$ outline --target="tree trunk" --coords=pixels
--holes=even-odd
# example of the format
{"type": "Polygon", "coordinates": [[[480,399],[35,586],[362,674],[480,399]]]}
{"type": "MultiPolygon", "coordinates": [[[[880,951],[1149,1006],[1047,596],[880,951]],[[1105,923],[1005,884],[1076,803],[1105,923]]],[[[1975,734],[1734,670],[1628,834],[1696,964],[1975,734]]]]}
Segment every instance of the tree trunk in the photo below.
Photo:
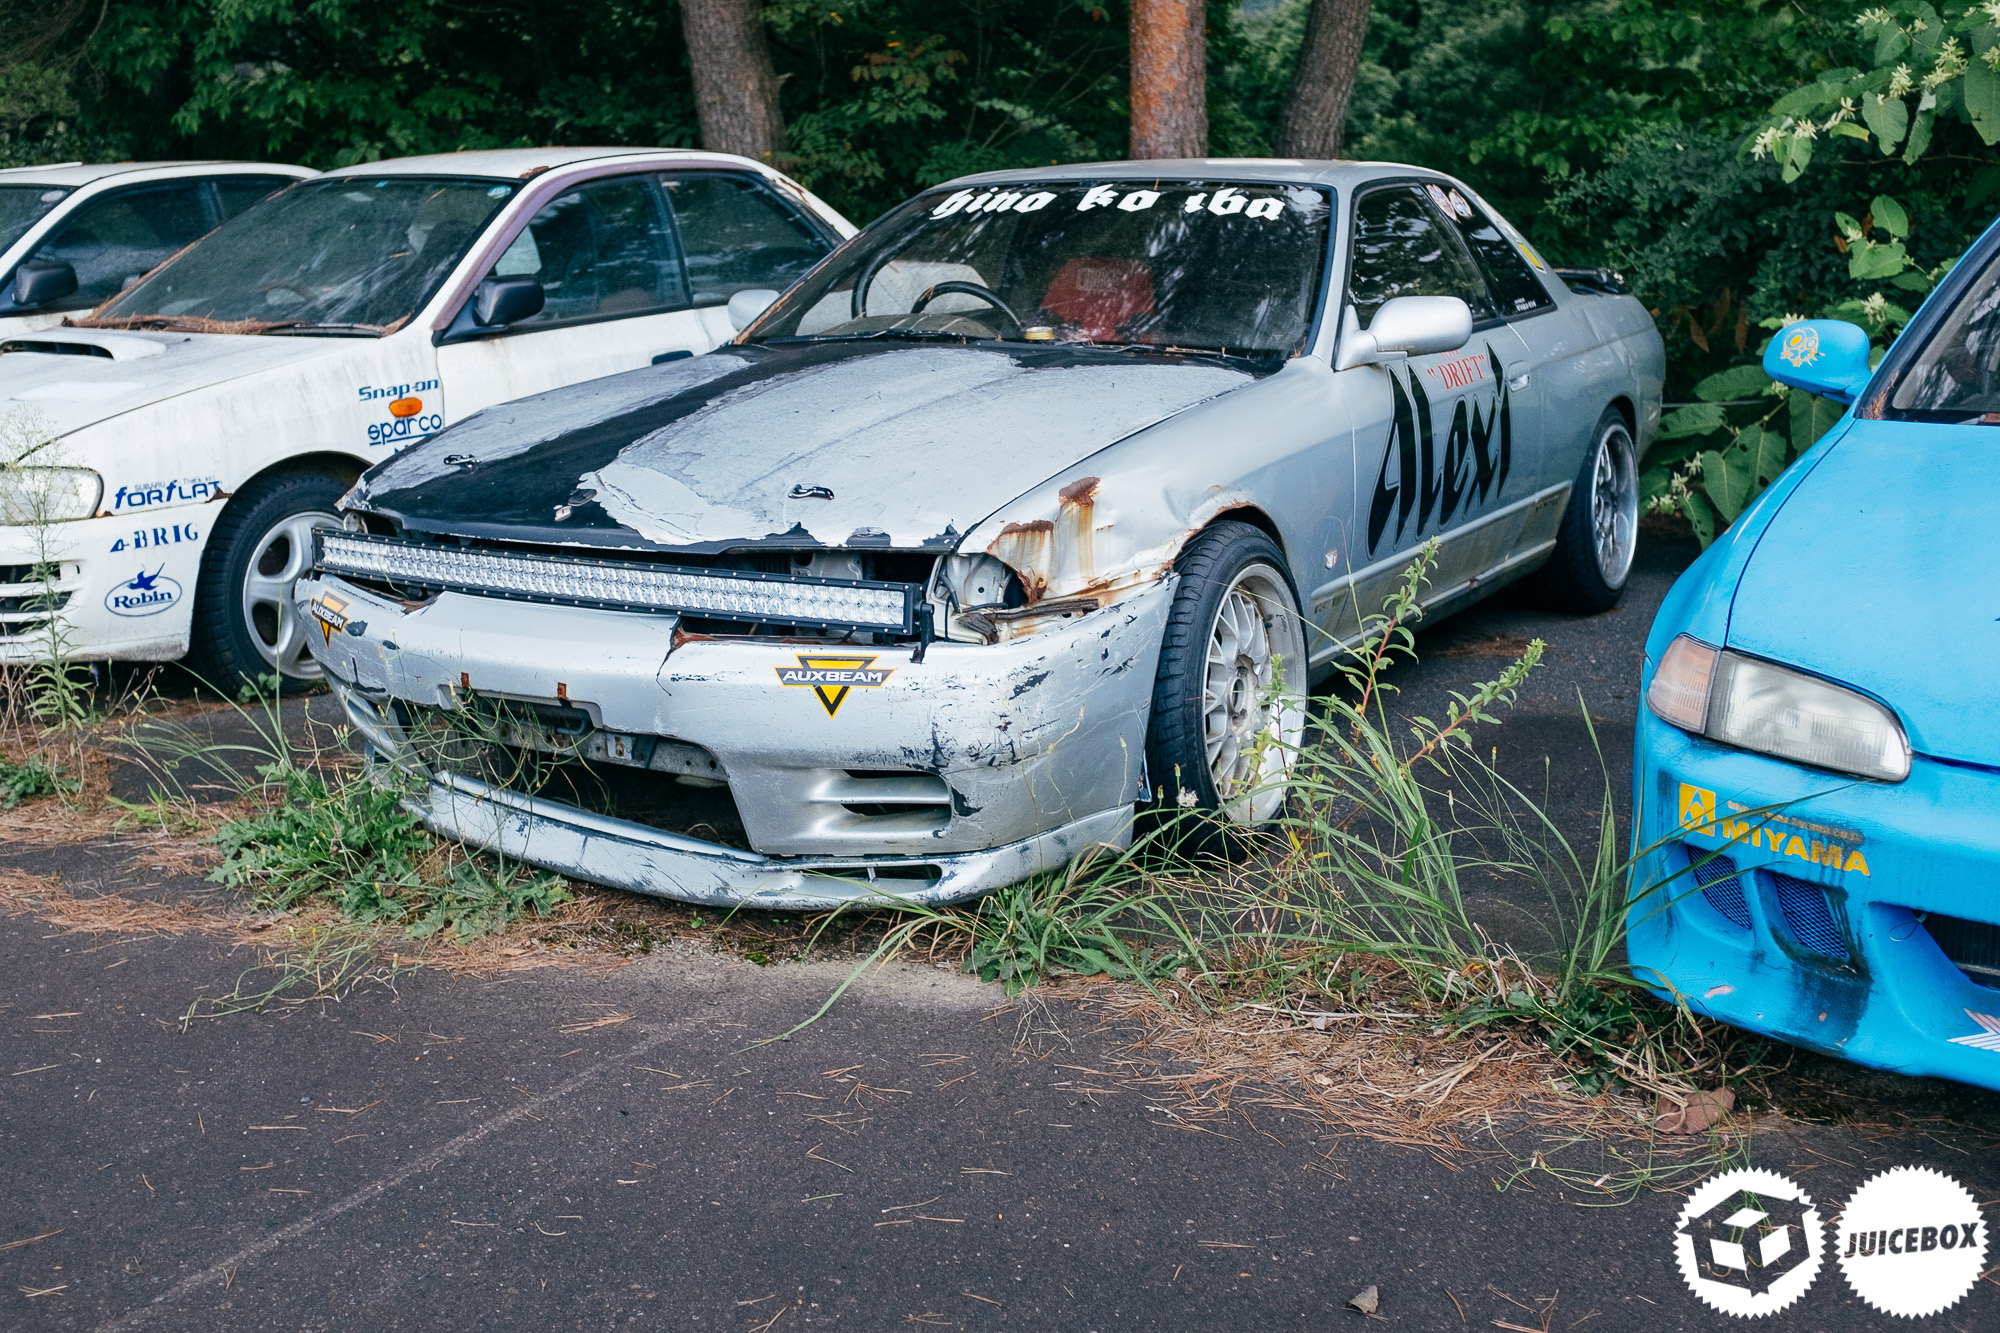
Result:
{"type": "Polygon", "coordinates": [[[763,28],[763,0],[682,0],[683,30],[689,53],[702,147],[767,162],[785,147],[785,130],[779,105],[777,80],[763,28]]]}
{"type": "Polygon", "coordinates": [[[1207,152],[1207,129],[1205,65],[1205,0],[1133,0],[1131,11],[1131,158],[1138,159],[1201,157],[1207,152]]]}
{"type": "Polygon", "coordinates": [[[1347,115],[1370,13],[1370,0],[1313,0],[1307,28],[1277,130],[1276,151],[1279,156],[1312,159],[1330,159],[1339,157],[1347,115]]]}

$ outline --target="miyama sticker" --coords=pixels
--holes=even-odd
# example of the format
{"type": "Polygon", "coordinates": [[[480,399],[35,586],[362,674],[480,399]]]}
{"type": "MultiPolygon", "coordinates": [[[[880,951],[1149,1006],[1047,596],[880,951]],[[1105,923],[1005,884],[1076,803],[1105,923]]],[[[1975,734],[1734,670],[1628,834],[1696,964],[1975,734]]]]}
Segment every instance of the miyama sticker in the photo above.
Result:
{"type": "Polygon", "coordinates": [[[1679,824],[1682,829],[1796,859],[1843,873],[1854,872],[1872,878],[1862,847],[1865,839],[1857,832],[1818,824],[1773,812],[1759,812],[1731,798],[1722,803],[1728,813],[1718,806],[1717,793],[1684,782],[1680,785],[1679,824]]]}
{"type": "Polygon", "coordinates": [[[1817,1276],[1823,1247],[1821,1218],[1809,1195],[1789,1179],[1765,1170],[1738,1169],[1713,1177],[1691,1195],[1676,1226],[1675,1249],[1680,1272],[1692,1291],[1715,1310],[1756,1318],[1784,1309],[1801,1298],[1817,1276]]]}
{"type": "Polygon", "coordinates": [[[782,686],[812,689],[829,717],[834,716],[853,688],[880,688],[894,672],[895,668],[876,668],[872,665],[877,657],[873,655],[838,656],[799,653],[796,666],[774,667],[782,686]]]}
{"type": "Polygon", "coordinates": [[[1795,367],[1803,367],[1817,361],[1819,353],[1819,337],[1817,331],[1809,327],[1798,327],[1787,334],[1781,347],[1780,354],[1781,358],[1795,367]]]}

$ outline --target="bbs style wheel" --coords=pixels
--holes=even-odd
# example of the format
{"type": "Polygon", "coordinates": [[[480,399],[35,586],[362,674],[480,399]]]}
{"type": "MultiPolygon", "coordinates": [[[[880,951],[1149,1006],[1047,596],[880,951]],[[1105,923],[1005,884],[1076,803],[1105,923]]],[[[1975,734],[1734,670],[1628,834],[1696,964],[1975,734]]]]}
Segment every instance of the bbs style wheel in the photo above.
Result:
{"type": "Polygon", "coordinates": [[[295,613],[290,596],[293,583],[312,563],[313,532],[341,524],[335,507],[347,484],[326,474],[294,473],[263,477],[245,486],[229,503],[203,555],[194,613],[191,666],[212,685],[228,694],[266,674],[279,676],[281,690],[295,692],[318,682],[323,673],[307,649],[308,624],[295,613]]]}
{"type": "Polygon", "coordinates": [[[1535,600],[1553,609],[1585,614],[1607,611],[1620,600],[1636,555],[1639,495],[1637,446],[1628,423],[1616,409],[1607,409],[1593,431],[1592,442],[1571,489],[1553,553],[1546,565],[1525,583],[1535,600]]]}
{"type": "Polygon", "coordinates": [[[1219,812],[1228,825],[1247,830],[1270,821],[1285,805],[1287,783],[1304,728],[1307,668],[1302,620],[1281,552],[1265,533],[1247,524],[1226,520],[1200,533],[1185,549],[1176,565],[1180,578],[1164,635],[1149,724],[1147,754],[1149,780],[1165,813],[1192,807],[1219,812]]]}

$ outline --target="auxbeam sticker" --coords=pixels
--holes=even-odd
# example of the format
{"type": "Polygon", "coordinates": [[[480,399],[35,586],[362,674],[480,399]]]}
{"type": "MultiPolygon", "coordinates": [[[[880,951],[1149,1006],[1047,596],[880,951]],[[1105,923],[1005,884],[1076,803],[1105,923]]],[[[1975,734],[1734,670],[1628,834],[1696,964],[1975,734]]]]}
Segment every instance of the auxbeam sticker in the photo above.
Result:
{"type": "Polygon", "coordinates": [[[834,716],[853,688],[880,688],[894,672],[895,668],[874,668],[875,655],[835,655],[798,654],[796,666],[774,667],[782,686],[812,689],[829,717],[834,716]]]}
{"type": "Polygon", "coordinates": [[[1987,1246],[1986,1225],[1975,1198],[1957,1180],[1927,1168],[1899,1167],[1879,1173],[1858,1187],[1841,1212],[1836,1231],[1835,1256],[1855,1295],[1883,1314],[1914,1318],[1938,1314],[1962,1301],[1979,1279],[1987,1246]]]}
{"type": "Polygon", "coordinates": [[[114,614],[134,618],[154,615],[173,607],[181,599],[182,587],[176,580],[157,570],[149,574],[141,568],[132,579],[113,588],[106,595],[103,605],[114,614]]]}
{"type": "Polygon", "coordinates": [[[348,621],[344,611],[351,605],[348,600],[329,592],[324,592],[309,603],[309,609],[321,627],[324,641],[329,647],[332,634],[346,628],[348,621]]]}
{"type": "Polygon", "coordinates": [[[1676,1225],[1675,1246],[1680,1271],[1692,1291],[1709,1306],[1724,1313],[1752,1317],[1766,1316],[1793,1305],[1810,1288],[1819,1270],[1823,1247],[1821,1218],[1810,1197],[1791,1180],[1763,1169],[1738,1169],[1713,1177],[1691,1195],[1676,1225]]]}

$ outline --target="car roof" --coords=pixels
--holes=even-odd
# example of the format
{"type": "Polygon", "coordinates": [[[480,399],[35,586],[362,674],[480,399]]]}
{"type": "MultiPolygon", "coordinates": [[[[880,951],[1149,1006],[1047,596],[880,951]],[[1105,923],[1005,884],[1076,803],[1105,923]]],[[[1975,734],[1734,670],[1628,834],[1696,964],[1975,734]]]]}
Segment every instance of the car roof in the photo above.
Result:
{"type": "Polygon", "coordinates": [[[119,175],[189,168],[188,174],[281,174],[303,176],[314,174],[310,169],[290,164],[250,162],[227,160],[167,160],[163,161],[133,161],[93,164],[75,162],[0,169],[0,184],[28,184],[71,187],[79,187],[119,175]]]}
{"type": "Polygon", "coordinates": [[[591,147],[546,147],[471,151],[400,158],[355,165],[326,173],[334,177],[406,174],[523,178],[553,169],[593,162],[630,158],[687,160],[692,163],[734,166],[755,166],[749,160],[726,154],[687,149],[591,147]]]}
{"type": "Polygon", "coordinates": [[[1444,180],[1450,178],[1430,169],[1391,162],[1268,158],[1191,158],[1083,163],[973,174],[945,182],[949,188],[1003,183],[1050,182],[1115,179],[1139,181],[1158,179],[1195,179],[1265,183],[1280,182],[1348,187],[1379,178],[1416,176],[1444,180]]]}

